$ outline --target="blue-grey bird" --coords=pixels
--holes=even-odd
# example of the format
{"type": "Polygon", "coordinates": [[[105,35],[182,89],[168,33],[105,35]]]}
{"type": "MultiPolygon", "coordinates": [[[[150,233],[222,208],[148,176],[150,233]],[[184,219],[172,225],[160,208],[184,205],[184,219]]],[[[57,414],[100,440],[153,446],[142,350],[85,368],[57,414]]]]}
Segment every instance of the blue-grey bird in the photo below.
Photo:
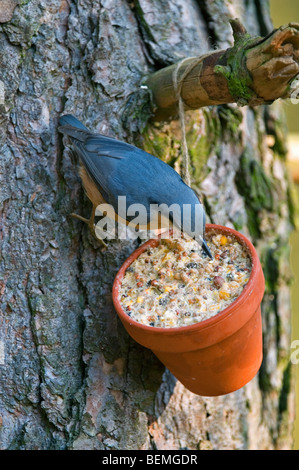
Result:
{"type": "MultiPolygon", "coordinates": [[[[152,213],[151,208],[160,206],[160,214],[168,218],[173,225],[192,237],[198,242],[208,256],[212,258],[210,250],[204,238],[205,226],[205,212],[203,207],[194,191],[187,185],[173,168],[158,158],[130,144],[89,131],[85,126],[72,115],[65,115],[59,118],[59,131],[69,137],[80,160],[81,165],[80,174],[86,194],[93,204],[93,219],[97,205],[105,202],[112,206],[117,214],[119,197],[125,195],[126,211],[134,204],[141,204],[146,208],[147,222],[149,224],[152,213]]],[[[126,216],[126,221],[129,222],[133,217],[126,216]]],[[[87,220],[77,216],[83,220],[87,220]]]]}

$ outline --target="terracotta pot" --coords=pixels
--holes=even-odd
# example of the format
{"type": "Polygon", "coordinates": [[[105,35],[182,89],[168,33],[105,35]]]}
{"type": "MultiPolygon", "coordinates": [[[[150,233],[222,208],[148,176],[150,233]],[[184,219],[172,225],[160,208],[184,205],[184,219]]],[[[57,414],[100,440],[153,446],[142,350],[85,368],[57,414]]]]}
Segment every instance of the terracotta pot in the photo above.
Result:
{"type": "Polygon", "coordinates": [[[161,361],[186,388],[196,394],[204,396],[215,396],[227,394],[241,388],[256,375],[260,367],[262,359],[262,329],[260,304],[263,298],[265,283],[261,265],[255,249],[247,238],[233,229],[217,225],[206,225],[206,231],[215,230],[226,235],[231,233],[242,243],[246,245],[252,257],[252,271],[248,282],[241,294],[231,305],[211,318],[189,326],[174,328],[159,328],[143,325],[133,320],[124,312],[118,299],[119,288],[126,270],[133,261],[144,251],[150,247],[154,247],[160,242],[156,239],[150,240],[133,252],[120,269],[115,279],[113,287],[113,302],[116,310],[125,328],[132,338],[145,347],[150,348],[161,361]]]}

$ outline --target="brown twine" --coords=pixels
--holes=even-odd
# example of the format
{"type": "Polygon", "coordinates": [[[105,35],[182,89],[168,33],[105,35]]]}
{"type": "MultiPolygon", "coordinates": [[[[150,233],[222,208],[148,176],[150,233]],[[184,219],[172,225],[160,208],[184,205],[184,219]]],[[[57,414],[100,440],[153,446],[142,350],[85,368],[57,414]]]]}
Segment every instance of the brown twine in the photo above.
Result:
{"type": "Polygon", "coordinates": [[[199,57],[189,57],[182,60],[178,63],[173,72],[172,76],[174,89],[178,103],[179,117],[182,135],[183,164],[183,178],[185,182],[188,186],[191,186],[191,181],[189,169],[189,157],[188,146],[186,138],[185,117],[184,102],[181,94],[183,83],[186,78],[193,69],[203,61],[207,57],[211,54],[206,54],[199,57]],[[191,60],[193,59],[189,65],[186,68],[181,76],[178,81],[178,73],[180,69],[184,62],[191,60]]]}

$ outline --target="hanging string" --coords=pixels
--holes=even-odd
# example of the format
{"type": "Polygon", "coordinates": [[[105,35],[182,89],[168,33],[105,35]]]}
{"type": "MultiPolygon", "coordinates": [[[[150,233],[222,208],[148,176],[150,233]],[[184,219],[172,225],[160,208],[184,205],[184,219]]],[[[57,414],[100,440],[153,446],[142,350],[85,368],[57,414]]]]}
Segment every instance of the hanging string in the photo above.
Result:
{"type": "Polygon", "coordinates": [[[182,135],[182,142],[183,164],[183,178],[185,182],[188,186],[191,186],[191,181],[189,167],[189,154],[187,141],[186,136],[185,120],[185,116],[184,103],[181,94],[183,83],[186,78],[193,69],[202,62],[202,61],[211,54],[207,54],[199,57],[189,57],[182,60],[178,63],[173,72],[172,77],[175,94],[178,101],[178,105],[179,117],[182,135]],[[178,74],[180,69],[185,62],[191,60],[191,63],[186,68],[182,74],[178,81],[178,74]]]}

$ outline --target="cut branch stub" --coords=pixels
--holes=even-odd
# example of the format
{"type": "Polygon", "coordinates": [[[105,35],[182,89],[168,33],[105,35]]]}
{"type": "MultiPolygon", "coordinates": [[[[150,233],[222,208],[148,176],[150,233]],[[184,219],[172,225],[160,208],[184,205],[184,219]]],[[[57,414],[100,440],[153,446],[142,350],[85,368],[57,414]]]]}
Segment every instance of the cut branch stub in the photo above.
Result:
{"type": "Polygon", "coordinates": [[[299,24],[291,23],[287,26],[281,27],[266,38],[259,44],[246,52],[246,66],[252,77],[252,86],[257,97],[250,104],[254,105],[266,102],[272,102],[279,98],[288,98],[290,94],[292,81],[299,74],[299,24]]]}
{"type": "MultiPolygon", "coordinates": [[[[205,106],[222,104],[234,102],[234,97],[230,94],[226,77],[215,74],[214,70],[215,66],[219,64],[224,51],[218,51],[205,57],[199,63],[198,58],[193,57],[185,60],[179,68],[177,75],[179,83],[187,68],[197,59],[197,65],[193,67],[191,71],[184,79],[180,87],[180,93],[186,109],[196,109],[205,106]]],[[[147,79],[146,84],[152,93],[152,97],[156,110],[153,120],[167,120],[176,115],[178,110],[178,101],[173,78],[174,72],[178,65],[178,63],[160,70],[152,75],[147,79]]]]}
{"type": "Polygon", "coordinates": [[[172,65],[162,69],[148,77],[145,83],[152,93],[153,101],[156,108],[154,120],[168,120],[177,115],[177,109],[178,99],[173,77],[176,70],[180,93],[186,109],[196,109],[204,106],[224,104],[235,102],[241,105],[249,105],[253,106],[272,103],[276,99],[289,97],[293,80],[299,73],[299,24],[293,23],[275,30],[265,38],[251,37],[239,20],[232,20],[231,25],[233,30],[235,43],[233,47],[223,51],[216,51],[201,57],[190,57],[177,64],[172,65]]]}

